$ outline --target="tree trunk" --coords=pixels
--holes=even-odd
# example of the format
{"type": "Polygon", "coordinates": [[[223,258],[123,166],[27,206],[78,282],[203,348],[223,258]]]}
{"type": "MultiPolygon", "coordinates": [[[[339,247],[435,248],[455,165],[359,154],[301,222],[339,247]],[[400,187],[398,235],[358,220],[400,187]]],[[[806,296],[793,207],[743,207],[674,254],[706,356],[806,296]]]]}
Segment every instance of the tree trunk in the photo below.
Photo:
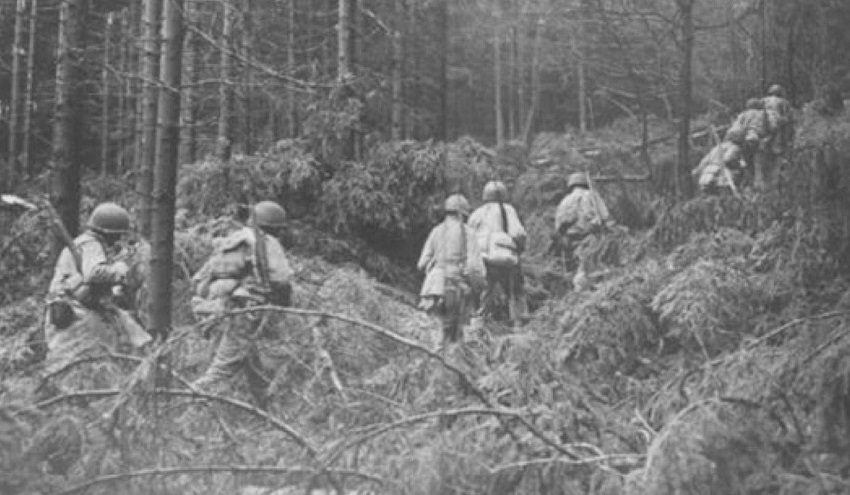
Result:
{"type": "Polygon", "coordinates": [[[337,77],[339,82],[344,82],[345,78],[351,71],[351,62],[350,57],[351,53],[350,42],[351,44],[350,29],[350,14],[349,9],[350,5],[349,0],[338,0],[338,15],[337,34],[338,38],[337,55],[338,64],[337,65],[337,77]]]}
{"type": "Polygon", "coordinates": [[[163,0],[163,47],[161,61],[161,75],[162,89],[159,94],[158,131],[157,136],[158,140],[154,188],[155,208],[153,213],[150,269],[151,285],[150,322],[154,333],[167,337],[171,327],[172,297],[172,271],[173,263],[175,198],[178,162],[180,99],[182,51],[182,0],[163,0]]]}
{"type": "Polygon", "coordinates": [[[12,70],[11,79],[11,88],[10,109],[8,129],[8,163],[9,171],[7,184],[10,191],[22,171],[19,165],[18,139],[20,134],[20,123],[19,112],[21,105],[21,74],[22,58],[25,53],[24,44],[24,32],[26,9],[26,0],[17,0],[15,15],[12,70]]]}
{"type": "Polygon", "coordinates": [[[495,17],[493,38],[492,40],[493,46],[494,68],[494,81],[495,97],[494,102],[496,133],[496,145],[501,146],[504,141],[504,125],[502,111],[502,78],[501,55],[501,16],[497,9],[494,13],[495,17]]]}
{"type": "Polygon", "coordinates": [[[24,110],[23,139],[22,148],[22,167],[31,177],[36,175],[36,171],[30,156],[32,125],[32,110],[35,90],[34,79],[35,58],[38,4],[38,0],[31,0],[29,24],[27,59],[26,92],[24,110]]]}
{"type": "Polygon", "coordinates": [[[101,175],[106,176],[109,172],[109,158],[110,124],[109,120],[111,95],[109,67],[111,50],[111,34],[114,21],[114,12],[108,12],[106,20],[106,25],[104,29],[104,41],[103,64],[101,78],[102,91],[101,112],[101,175]]]}
{"type": "Polygon", "coordinates": [[[531,66],[531,74],[532,78],[531,89],[531,102],[523,131],[522,141],[530,146],[531,134],[534,121],[539,105],[541,90],[539,62],[543,35],[545,28],[545,19],[540,17],[537,22],[535,32],[533,52],[531,66]]]}
{"type": "MultiPolygon", "coordinates": [[[[116,166],[115,171],[118,175],[123,171],[128,169],[127,165],[130,158],[126,152],[126,147],[130,144],[128,140],[130,125],[132,118],[132,110],[129,104],[130,92],[128,82],[130,78],[123,76],[119,76],[116,93],[118,116],[116,124],[119,138],[115,155],[116,166]]],[[[129,74],[133,73],[130,47],[125,29],[130,23],[130,12],[128,8],[124,8],[117,17],[118,29],[113,28],[119,33],[116,49],[119,53],[119,69],[121,74],[129,74]]],[[[113,17],[113,26],[115,23],[114,14],[110,13],[113,17]]],[[[105,53],[104,57],[108,60],[105,53]]]]}
{"type": "MultiPolygon", "coordinates": [[[[84,76],[83,66],[85,49],[85,28],[87,16],[87,0],[63,0],[60,9],[60,17],[56,73],[56,86],[52,150],[53,170],[52,185],[53,203],[69,233],[73,236],[77,234],[79,229],[81,154],[81,138],[83,107],[85,96],[83,80],[84,76]]],[[[63,241],[55,238],[54,250],[58,255],[63,241]]]]}
{"type": "MultiPolygon", "coordinates": [[[[196,36],[192,29],[187,29],[184,36],[182,79],[185,83],[182,87],[180,125],[180,140],[178,164],[194,163],[196,159],[195,85],[197,81],[197,71],[198,53],[196,36]]],[[[184,16],[187,26],[197,27],[197,0],[185,0],[184,16]]]]}
{"type": "Polygon", "coordinates": [[[145,0],[144,6],[143,35],[143,43],[144,57],[142,71],[144,90],[142,101],[142,130],[140,168],[137,187],[140,204],[138,220],[142,236],[150,240],[151,230],[153,176],[156,146],[158,89],[156,81],[159,77],[159,21],[162,9],[160,0],[145,0]]]}
{"type": "MultiPolygon", "coordinates": [[[[296,0],[289,0],[288,4],[287,19],[288,40],[287,53],[287,59],[288,73],[294,75],[296,66],[295,53],[295,45],[296,41],[295,32],[296,21],[295,17],[296,7],[296,0]]],[[[293,139],[298,133],[298,122],[297,103],[295,90],[290,87],[287,91],[287,136],[293,139]]],[[[273,131],[272,135],[275,140],[277,136],[273,131]]],[[[271,117],[274,118],[274,113],[271,117]]]]}
{"type": "Polygon", "coordinates": [[[404,8],[405,2],[401,0],[395,1],[395,28],[392,33],[392,69],[391,71],[392,87],[391,134],[391,140],[399,140],[403,139],[402,131],[403,127],[402,121],[403,117],[402,85],[403,79],[402,67],[403,61],[403,49],[402,26],[405,21],[405,17],[404,8]]]}
{"type": "Polygon", "coordinates": [[[579,114],[579,130],[583,133],[587,131],[587,112],[586,101],[587,97],[586,88],[586,80],[585,67],[582,50],[579,45],[582,41],[583,35],[583,20],[579,19],[575,29],[572,30],[571,37],[571,50],[574,62],[576,66],[576,74],[578,85],[578,92],[577,99],[579,114]]]}
{"type": "Polygon", "coordinates": [[[216,149],[216,155],[218,159],[224,162],[230,159],[232,152],[233,131],[232,127],[233,115],[233,59],[232,55],[234,46],[233,37],[233,26],[236,13],[236,9],[231,0],[223,0],[224,14],[221,48],[219,95],[219,113],[216,149]]]}
{"type": "Polygon", "coordinates": [[[519,125],[517,121],[515,99],[515,88],[514,84],[516,80],[516,54],[515,50],[516,46],[517,29],[515,25],[511,25],[508,31],[507,69],[506,84],[507,122],[508,126],[507,133],[508,140],[512,140],[516,139],[518,133],[519,125]]]}
{"type": "MultiPolygon", "coordinates": [[[[255,83],[255,76],[253,68],[247,64],[243,64],[242,70],[243,90],[242,96],[243,116],[243,127],[242,131],[243,143],[243,153],[249,155],[253,153],[255,148],[255,144],[253,136],[254,132],[254,100],[253,96],[255,83]]],[[[249,60],[253,55],[255,43],[254,36],[253,9],[252,0],[243,0],[244,9],[242,13],[242,50],[245,60],[249,60]]]]}
{"type": "Polygon", "coordinates": [[[450,17],[449,12],[450,5],[449,0],[441,0],[438,6],[439,10],[439,17],[438,21],[439,25],[440,62],[439,85],[439,110],[437,132],[437,139],[446,142],[448,139],[448,95],[449,91],[448,78],[449,31],[449,21],[450,17]]]}
{"type": "Polygon", "coordinates": [[[692,87],[692,62],[695,37],[693,18],[693,8],[695,0],[677,0],[681,22],[681,32],[683,59],[680,71],[679,89],[680,109],[680,119],[678,145],[678,165],[676,169],[676,197],[680,200],[690,196],[692,187],[690,176],[690,130],[692,87]]]}

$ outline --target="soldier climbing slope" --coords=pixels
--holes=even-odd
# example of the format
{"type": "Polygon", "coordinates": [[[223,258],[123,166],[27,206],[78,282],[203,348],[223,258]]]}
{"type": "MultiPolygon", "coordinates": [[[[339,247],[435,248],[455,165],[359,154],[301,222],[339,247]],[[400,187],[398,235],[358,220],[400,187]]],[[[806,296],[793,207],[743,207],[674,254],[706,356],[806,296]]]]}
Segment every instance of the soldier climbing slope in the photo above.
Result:
{"type": "Polygon", "coordinates": [[[724,141],[712,148],[692,171],[692,175],[696,178],[701,192],[707,195],[717,195],[726,192],[731,192],[737,195],[737,184],[746,165],[743,160],[742,149],[744,134],[742,128],[733,127],[727,131],[724,141]]]}
{"type": "Polygon", "coordinates": [[[486,273],[487,286],[481,297],[479,311],[482,315],[491,312],[495,302],[496,288],[500,285],[508,301],[508,309],[510,318],[516,326],[528,320],[528,308],[524,291],[520,257],[525,248],[527,233],[514,207],[507,202],[508,197],[507,188],[502,181],[491,181],[486,184],[483,191],[483,199],[485,203],[474,211],[468,220],[468,224],[475,232],[479,249],[482,254],[486,273]]]}
{"type": "Polygon", "coordinates": [[[742,181],[743,183],[752,184],[753,180],[752,174],[755,169],[756,159],[756,154],[762,152],[762,146],[768,136],[767,119],[767,115],[764,106],[764,102],[758,98],[749,98],[746,103],[746,109],[737,116],[730,129],[735,129],[743,134],[742,155],[746,164],[745,173],[746,177],[742,181]]]}
{"type": "Polygon", "coordinates": [[[754,184],[757,189],[772,189],[775,184],[775,171],[779,157],[791,149],[793,144],[794,132],[792,109],[788,100],[784,98],[784,90],[779,84],[774,84],[769,88],[767,96],[763,100],[766,116],[768,135],[763,146],[764,153],[757,153],[754,173],[755,177],[754,184]]]}
{"type": "Polygon", "coordinates": [[[590,235],[607,231],[613,229],[616,224],[603,199],[596,190],[591,190],[589,181],[586,174],[578,172],[570,175],[567,183],[568,193],[559,204],[556,211],[555,222],[556,235],[563,249],[563,253],[570,262],[578,262],[575,258],[575,251],[579,244],[590,235]]]}
{"type": "Polygon", "coordinates": [[[140,348],[152,340],[149,334],[117,303],[121,302],[122,290],[129,268],[124,262],[114,260],[117,242],[130,230],[130,217],[125,209],[114,203],[102,203],[95,208],[88,219],[86,231],[77,237],[64,248],[57,260],[48,293],[48,309],[45,328],[45,334],[49,351],[55,351],[69,344],[65,329],[76,323],[85,324],[86,318],[97,315],[117,331],[117,343],[129,343],[132,347],[140,348]]]}
{"type": "MultiPolygon", "coordinates": [[[[289,306],[291,302],[291,284],[292,270],[282,247],[277,238],[286,223],[286,213],[280,205],[271,201],[263,201],[253,205],[248,225],[230,235],[193,278],[196,296],[192,302],[196,315],[212,314],[234,308],[266,304],[289,306]]],[[[234,376],[242,369],[246,372],[252,394],[261,406],[265,405],[265,391],[269,381],[261,370],[256,342],[260,336],[262,319],[258,315],[246,314],[230,320],[216,349],[211,363],[206,371],[192,386],[205,389],[234,376]]]]}
{"type": "Polygon", "coordinates": [[[442,329],[442,339],[437,349],[441,349],[447,341],[454,342],[462,340],[462,326],[468,321],[473,291],[483,285],[485,275],[483,263],[474,231],[464,223],[469,211],[469,204],[465,197],[456,193],[446,199],[444,207],[445,219],[432,229],[424,245],[417,265],[418,269],[427,273],[420,292],[420,308],[440,317],[442,329]]]}

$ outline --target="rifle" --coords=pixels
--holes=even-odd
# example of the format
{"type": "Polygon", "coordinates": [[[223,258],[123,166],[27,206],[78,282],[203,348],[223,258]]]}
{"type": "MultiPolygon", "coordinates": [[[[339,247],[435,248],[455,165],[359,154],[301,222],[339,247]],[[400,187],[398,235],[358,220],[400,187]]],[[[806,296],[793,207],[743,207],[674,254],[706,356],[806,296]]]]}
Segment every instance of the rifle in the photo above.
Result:
{"type": "MultiPolygon", "coordinates": [[[[62,242],[69,251],[73,258],[75,266],[80,276],[84,278],[82,256],[74,242],[73,238],[70,234],[53,206],[46,198],[41,201],[44,209],[47,213],[50,221],[50,225],[54,233],[62,242]]],[[[90,286],[83,280],[79,286],[74,291],[73,296],[81,302],[85,302],[90,294],[90,286]]]]}

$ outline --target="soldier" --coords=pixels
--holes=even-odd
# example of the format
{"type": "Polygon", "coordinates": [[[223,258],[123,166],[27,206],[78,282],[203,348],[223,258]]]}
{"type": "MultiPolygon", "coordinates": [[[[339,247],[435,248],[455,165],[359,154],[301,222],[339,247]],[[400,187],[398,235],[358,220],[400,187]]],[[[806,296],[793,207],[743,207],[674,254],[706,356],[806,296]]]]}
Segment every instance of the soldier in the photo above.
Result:
{"type": "Polygon", "coordinates": [[[590,189],[588,178],[584,173],[578,172],[570,175],[568,179],[568,193],[559,204],[556,211],[555,223],[556,235],[562,243],[563,252],[571,262],[575,261],[575,250],[578,245],[591,234],[600,233],[614,228],[616,224],[601,196],[595,191],[590,189]]]}
{"type": "Polygon", "coordinates": [[[525,248],[527,234],[514,207],[507,202],[507,187],[500,181],[490,181],[485,185],[482,196],[485,203],[473,212],[468,221],[468,225],[475,231],[479,249],[482,255],[486,272],[487,287],[481,297],[479,313],[484,314],[492,307],[496,287],[500,285],[508,301],[509,316],[516,326],[528,320],[528,309],[524,292],[520,258],[525,248]]]}
{"type": "Polygon", "coordinates": [[[717,195],[729,191],[737,194],[737,188],[736,183],[741,172],[747,165],[743,162],[742,147],[744,136],[742,129],[733,127],[728,130],[724,141],[712,148],[692,171],[692,175],[697,178],[699,186],[701,192],[707,195],[717,195]]]}
{"type": "Polygon", "coordinates": [[[442,349],[446,342],[456,342],[462,340],[462,327],[469,318],[470,299],[474,289],[481,286],[485,276],[483,264],[474,231],[464,223],[469,211],[469,204],[465,197],[459,194],[455,194],[446,199],[444,207],[445,218],[441,223],[432,229],[424,245],[417,265],[418,269],[427,273],[420,292],[421,299],[420,308],[440,316],[442,325],[442,340],[437,349],[442,349]]]}
{"type": "MultiPolygon", "coordinates": [[[[262,201],[252,206],[249,225],[228,236],[220,247],[193,278],[196,296],[193,300],[193,308],[197,314],[211,313],[236,307],[265,304],[289,306],[291,301],[291,284],[292,270],[281,245],[277,238],[286,223],[286,213],[280,205],[271,201],[262,201]]],[[[225,330],[216,349],[211,363],[205,373],[192,384],[202,390],[233,376],[244,369],[249,380],[252,394],[261,406],[265,405],[265,389],[269,382],[261,371],[256,343],[260,329],[258,316],[249,314],[235,318],[225,330]]]]}
{"type": "Polygon", "coordinates": [[[751,176],[755,168],[756,154],[761,152],[762,144],[768,136],[767,119],[767,115],[764,106],[764,102],[758,98],[750,98],[747,101],[745,110],[739,114],[730,129],[737,129],[743,132],[744,137],[742,147],[742,152],[743,158],[747,166],[745,170],[747,178],[744,182],[748,183],[752,183],[753,178],[751,176]]]}
{"type": "Polygon", "coordinates": [[[102,203],[93,210],[86,225],[86,231],[74,239],[72,243],[64,248],[57,260],[48,292],[48,309],[45,331],[48,347],[52,350],[58,347],[62,331],[76,321],[85,317],[92,311],[101,315],[118,328],[118,342],[126,342],[139,349],[152,340],[150,336],[126,311],[114,304],[121,298],[126,277],[129,269],[126,263],[114,259],[118,241],[130,230],[130,216],[124,208],[114,203],[102,203]]]}
{"type": "Polygon", "coordinates": [[[768,90],[768,95],[763,100],[766,115],[768,134],[763,147],[765,152],[757,154],[755,168],[755,186],[760,189],[767,189],[774,187],[774,175],[778,157],[788,151],[793,144],[794,132],[793,117],[790,103],[784,97],[784,89],[779,84],[774,84],[768,90]]]}

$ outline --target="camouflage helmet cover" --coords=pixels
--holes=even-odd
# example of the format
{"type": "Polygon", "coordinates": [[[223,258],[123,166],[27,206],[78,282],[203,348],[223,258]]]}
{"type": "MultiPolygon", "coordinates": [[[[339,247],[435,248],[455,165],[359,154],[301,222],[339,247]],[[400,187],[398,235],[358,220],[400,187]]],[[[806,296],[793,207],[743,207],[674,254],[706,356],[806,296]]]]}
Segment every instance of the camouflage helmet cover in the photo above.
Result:
{"type": "Polygon", "coordinates": [[[777,84],[772,84],[769,88],[767,92],[768,95],[776,96],[780,96],[780,97],[784,95],[784,89],[781,85],[777,84]]]}
{"type": "Polygon", "coordinates": [[[444,210],[446,212],[452,212],[464,214],[468,214],[470,207],[468,201],[462,194],[454,194],[445,199],[444,210]]]}
{"type": "Polygon", "coordinates": [[[588,187],[589,183],[586,174],[582,172],[575,172],[570,175],[568,179],[567,185],[569,189],[575,186],[583,186],[588,187]]]}

